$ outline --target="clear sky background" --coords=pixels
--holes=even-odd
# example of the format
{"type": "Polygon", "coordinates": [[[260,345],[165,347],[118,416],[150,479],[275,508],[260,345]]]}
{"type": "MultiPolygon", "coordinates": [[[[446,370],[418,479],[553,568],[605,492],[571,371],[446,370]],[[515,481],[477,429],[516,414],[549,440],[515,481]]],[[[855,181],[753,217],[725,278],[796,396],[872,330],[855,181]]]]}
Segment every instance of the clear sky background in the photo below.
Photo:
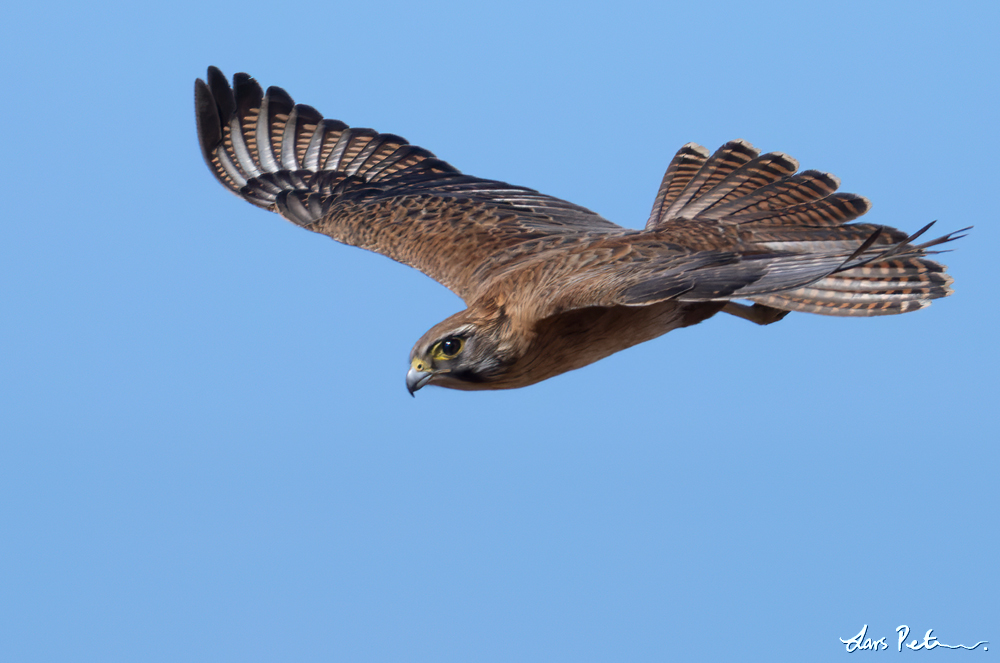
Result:
{"type": "Polygon", "coordinates": [[[840,642],[862,629],[891,648],[862,658],[985,660],[1000,652],[998,301],[996,293],[1000,16],[996,3],[587,3],[183,2],[19,3],[3,9],[3,233],[0,262],[0,659],[12,661],[837,661],[849,656],[840,642]],[[874,319],[837,319],[795,314],[766,329],[724,315],[526,390],[476,394],[427,388],[411,400],[403,383],[410,346],[427,328],[461,308],[460,299],[415,270],[301,230],[226,193],[202,162],[195,136],[192,82],[210,65],[248,73],[335,118],[403,136],[471,174],[523,184],[584,205],[625,226],[643,225],[663,171],[678,146],[741,138],[840,176],[844,189],[873,199],[868,220],[912,231],[937,218],[936,234],[976,225],[946,256],[957,294],[913,315],[874,319]],[[896,653],[896,626],[952,644],[991,640],[990,650],[896,653]]]}

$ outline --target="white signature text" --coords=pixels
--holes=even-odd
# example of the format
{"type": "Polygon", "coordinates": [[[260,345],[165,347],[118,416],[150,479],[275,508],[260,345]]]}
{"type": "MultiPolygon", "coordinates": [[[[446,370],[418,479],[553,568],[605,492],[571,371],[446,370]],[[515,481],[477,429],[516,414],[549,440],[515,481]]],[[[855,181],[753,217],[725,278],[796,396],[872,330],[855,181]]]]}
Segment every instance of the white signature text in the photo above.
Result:
{"type": "MultiPolygon", "coordinates": [[[[928,629],[924,636],[922,641],[915,639],[907,643],[905,642],[910,632],[910,628],[906,625],[901,625],[895,630],[898,636],[897,651],[901,652],[904,646],[912,651],[927,650],[938,648],[976,650],[980,645],[984,645],[983,650],[988,652],[988,641],[980,641],[971,647],[963,644],[955,645],[949,645],[939,641],[933,634],[933,629],[928,629]]],[[[877,638],[867,637],[867,623],[856,636],[848,639],[839,639],[846,647],[846,651],[850,653],[855,651],[864,650],[876,651],[889,649],[885,637],[877,638]]]]}

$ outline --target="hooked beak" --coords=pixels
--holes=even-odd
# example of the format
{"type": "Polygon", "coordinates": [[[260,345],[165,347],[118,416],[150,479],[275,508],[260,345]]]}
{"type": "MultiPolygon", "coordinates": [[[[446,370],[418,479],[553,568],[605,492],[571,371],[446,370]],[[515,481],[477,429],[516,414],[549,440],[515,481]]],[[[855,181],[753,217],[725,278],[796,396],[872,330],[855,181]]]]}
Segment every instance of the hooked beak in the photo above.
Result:
{"type": "Polygon", "coordinates": [[[406,387],[411,396],[415,396],[415,392],[427,384],[436,373],[421,371],[411,367],[408,371],[406,377],[406,387]]]}

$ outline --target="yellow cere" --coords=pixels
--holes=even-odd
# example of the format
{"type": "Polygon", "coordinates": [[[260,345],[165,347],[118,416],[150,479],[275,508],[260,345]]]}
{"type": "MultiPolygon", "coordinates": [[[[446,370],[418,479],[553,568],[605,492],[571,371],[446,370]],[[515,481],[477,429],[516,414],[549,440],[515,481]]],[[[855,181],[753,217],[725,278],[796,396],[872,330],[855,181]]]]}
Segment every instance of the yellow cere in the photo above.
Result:
{"type": "Polygon", "coordinates": [[[414,358],[411,363],[411,368],[414,370],[424,372],[429,370],[429,366],[425,366],[424,361],[419,358],[414,358]]]}

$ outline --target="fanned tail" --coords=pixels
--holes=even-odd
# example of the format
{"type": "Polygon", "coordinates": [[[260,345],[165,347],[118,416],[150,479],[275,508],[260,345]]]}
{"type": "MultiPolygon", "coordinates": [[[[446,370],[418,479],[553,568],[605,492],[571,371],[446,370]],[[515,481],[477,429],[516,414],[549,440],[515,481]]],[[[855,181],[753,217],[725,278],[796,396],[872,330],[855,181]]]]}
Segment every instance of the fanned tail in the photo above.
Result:
{"type": "MultiPolygon", "coordinates": [[[[953,278],[945,272],[947,267],[924,257],[939,252],[927,250],[932,247],[964,237],[965,228],[916,246],[911,242],[934,224],[930,224],[912,236],[891,244],[889,249],[878,251],[859,251],[835,272],[804,287],[750,298],[757,303],[785,311],[794,311],[846,317],[863,317],[899,314],[928,307],[933,299],[950,296],[953,278]]],[[[893,236],[900,232],[888,227],[870,238],[876,245],[883,234],[893,236]]]]}
{"type": "Polygon", "coordinates": [[[760,151],[744,140],[735,140],[725,144],[710,157],[704,147],[690,143],[681,148],[672,161],[663,179],[649,219],[646,225],[647,230],[659,229],[677,218],[697,218],[713,205],[740,198],[795,172],[799,165],[795,160],[781,153],[770,153],[758,157],[760,151]]]}
{"type": "Polygon", "coordinates": [[[768,275],[732,294],[781,311],[798,311],[837,316],[868,316],[897,314],[925,307],[934,299],[950,295],[952,279],[945,271],[945,267],[928,258],[931,247],[960,238],[961,230],[919,245],[913,243],[930,225],[911,236],[893,228],[871,224],[850,223],[870,210],[871,202],[859,195],[837,192],[840,182],[835,176],[811,169],[797,174],[798,162],[779,152],[761,155],[750,143],[740,140],[728,142],[710,156],[706,149],[693,143],[683,146],[671,163],[665,175],[646,226],[648,230],[673,230],[684,234],[702,226],[735,235],[743,255],[774,264],[768,275]],[[807,284],[783,284],[781,274],[815,263],[815,280],[807,284]],[[823,273],[822,264],[837,265],[837,255],[843,262],[823,273]]]}

